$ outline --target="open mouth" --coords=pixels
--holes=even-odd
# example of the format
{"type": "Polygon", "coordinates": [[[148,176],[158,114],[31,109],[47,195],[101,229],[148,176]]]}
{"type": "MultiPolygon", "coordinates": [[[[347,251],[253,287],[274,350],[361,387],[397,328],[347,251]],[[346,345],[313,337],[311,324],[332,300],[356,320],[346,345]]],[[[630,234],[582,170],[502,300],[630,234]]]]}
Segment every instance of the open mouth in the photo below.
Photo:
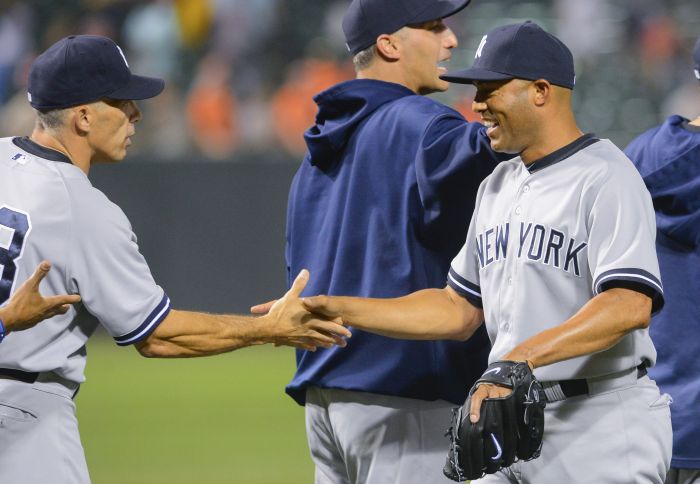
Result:
{"type": "Polygon", "coordinates": [[[499,127],[500,126],[496,121],[492,120],[483,119],[482,122],[487,129],[486,132],[488,136],[490,136],[496,132],[496,131],[499,127]]]}
{"type": "Polygon", "coordinates": [[[443,75],[447,73],[448,71],[448,65],[450,61],[450,59],[446,59],[439,62],[438,61],[437,67],[439,75],[443,75]]]}

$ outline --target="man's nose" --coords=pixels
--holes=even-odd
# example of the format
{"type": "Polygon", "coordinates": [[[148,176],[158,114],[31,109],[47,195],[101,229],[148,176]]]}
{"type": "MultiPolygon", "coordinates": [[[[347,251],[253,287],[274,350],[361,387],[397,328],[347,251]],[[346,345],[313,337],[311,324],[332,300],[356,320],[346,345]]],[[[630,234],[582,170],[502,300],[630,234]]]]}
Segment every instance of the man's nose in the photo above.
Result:
{"type": "Polygon", "coordinates": [[[472,110],[477,113],[481,113],[486,111],[487,107],[485,103],[476,99],[472,102],[472,110]]]}
{"type": "Polygon", "coordinates": [[[450,49],[456,48],[458,45],[458,40],[456,36],[453,31],[448,27],[444,32],[443,45],[445,48],[450,49]]]}

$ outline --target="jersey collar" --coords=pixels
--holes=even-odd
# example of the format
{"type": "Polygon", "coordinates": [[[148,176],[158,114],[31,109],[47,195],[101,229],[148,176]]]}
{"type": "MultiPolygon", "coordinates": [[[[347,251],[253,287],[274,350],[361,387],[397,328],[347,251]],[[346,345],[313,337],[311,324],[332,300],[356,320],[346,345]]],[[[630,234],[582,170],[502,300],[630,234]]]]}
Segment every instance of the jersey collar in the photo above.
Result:
{"type": "Polygon", "coordinates": [[[595,134],[589,133],[583,135],[574,141],[567,145],[537,160],[526,167],[531,174],[564,160],[570,157],[577,152],[601,140],[593,135],[595,134]]]}
{"type": "Polygon", "coordinates": [[[33,141],[28,137],[16,137],[11,140],[16,146],[31,154],[47,160],[67,163],[72,164],[72,161],[65,154],[53,149],[45,147],[33,141]]]}

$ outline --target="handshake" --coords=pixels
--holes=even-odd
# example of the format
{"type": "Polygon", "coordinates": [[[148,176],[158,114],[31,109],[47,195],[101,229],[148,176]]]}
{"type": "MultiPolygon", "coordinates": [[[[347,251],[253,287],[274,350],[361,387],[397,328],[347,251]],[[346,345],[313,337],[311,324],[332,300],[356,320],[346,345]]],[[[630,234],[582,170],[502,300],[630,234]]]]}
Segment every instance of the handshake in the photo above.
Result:
{"type": "MultiPolygon", "coordinates": [[[[230,321],[216,319],[217,315],[211,316],[199,326],[189,323],[193,318],[196,322],[197,313],[172,311],[183,316],[169,325],[162,325],[157,329],[163,333],[160,337],[167,340],[188,334],[191,341],[195,341],[193,349],[185,345],[185,352],[175,356],[202,356],[231,350],[250,345],[272,343],[276,346],[290,346],[314,352],[318,347],[329,348],[335,345],[343,347],[352,334],[345,326],[339,312],[333,310],[332,305],[339,306],[338,298],[323,296],[304,298],[299,297],[309,281],[309,272],[303,269],[297,277],[289,291],[280,299],[252,307],[251,313],[261,316],[251,318],[234,316],[240,322],[240,326],[232,325],[230,321]]],[[[44,320],[67,312],[73,304],[81,302],[80,296],[75,294],[43,296],[39,289],[40,284],[50,271],[51,263],[42,261],[32,276],[23,283],[7,301],[0,305],[0,343],[8,333],[29,329],[44,320]]]]}
{"type": "Polygon", "coordinates": [[[251,307],[251,313],[258,315],[266,315],[269,322],[269,327],[260,329],[265,336],[265,342],[271,342],[276,346],[289,346],[314,352],[318,347],[329,348],[335,345],[342,347],[346,346],[346,338],[350,338],[352,334],[345,326],[340,314],[333,306],[333,298],[328,296],[300,297],[309,280],[309,271],[305,269],[298,274],[289,290],[282,298],[251,307]]]}

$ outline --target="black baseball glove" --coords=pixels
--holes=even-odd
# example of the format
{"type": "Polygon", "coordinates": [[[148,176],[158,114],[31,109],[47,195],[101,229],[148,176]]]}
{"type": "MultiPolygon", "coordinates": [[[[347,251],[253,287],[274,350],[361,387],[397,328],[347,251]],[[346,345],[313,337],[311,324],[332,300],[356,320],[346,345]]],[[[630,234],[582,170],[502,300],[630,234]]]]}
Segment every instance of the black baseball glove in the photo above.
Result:
{"type": "Polygon", "coordinates": [[[545,395],[541,385],[525,362],[498,361],[489,365],[483,375],[474,385],[470,391],[470,396],[463,406],[453,410],[452,424],[446,435],[452,440],[443,472],[449,478],[458,482],[480,478],[485,474],[494,473],[500,469],[511,465],[517,460],[529,460],[540,456],[544,426],[545,395]],[[482,403],[479,421],[473,425],[469,419],[471,396],[480,383],[490,383],[510,388],[514,391],[505,398],[486,398],[482,403]]]}

